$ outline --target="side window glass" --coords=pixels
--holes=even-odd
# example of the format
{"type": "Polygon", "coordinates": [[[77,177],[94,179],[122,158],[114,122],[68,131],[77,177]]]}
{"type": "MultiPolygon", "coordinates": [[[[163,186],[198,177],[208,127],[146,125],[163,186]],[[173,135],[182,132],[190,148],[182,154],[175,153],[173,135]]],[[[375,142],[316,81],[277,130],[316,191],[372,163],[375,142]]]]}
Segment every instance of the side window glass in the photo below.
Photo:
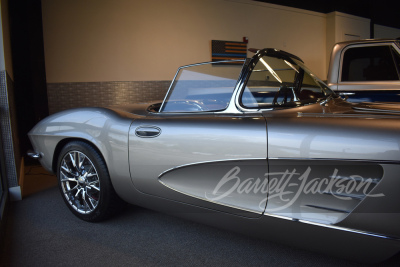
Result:
{"type": "Polygon", "coordinates": [[[293,65],[289,66],[285,61],[277,58],[264,57],[259,61],[252,72],[242,95],[241,101],[244,107],[249,108],[266,108],[274,105],[274,103],[290,102],[294,101],[294,96],[292,91],[294,78],[297,70],[293,65]]]}
{"type": "Polygon", "coordinates": [[[299,62],[294,60],[290,62],[284,59],[275,57],[265,56],[260,58],[257,64],[253,70],[242,93],[240,101],[245,108],[261,108],[284,107],[293,107],[305,104],[315,103],[321,98],[325,97],[327,91],[328,95],[330,90],[317,81],[316,77],[299,62]]]}
{"type": "Polygon", "coordinates": [[[378,81],[399,80],[398,72],[394,61],[393,52],[391,46],[374,46],[370,47],[357,47],[346,50],[344,55],[343,62],[341,81],[378,81]]]}
{"type": "Polygon", "coordinates": [[[180,68],[170,88],[161,108],[161,112],[190,112],[217,111],[226,109],[229,103],[243,65],[244,61],[234,61],[234,63],[228,64],[225,62],[215,62],[185,66],[180,68]]]}
{"type": "Polygon", "coordinates": [[[298,99],[303,100],[316,100],[325,96],[323,90],[322,91],[320,87],[324,85],[317,83],[316,82],[308,73],[305,73],[303,77],[302,85],[299,91],[298,99]]]}

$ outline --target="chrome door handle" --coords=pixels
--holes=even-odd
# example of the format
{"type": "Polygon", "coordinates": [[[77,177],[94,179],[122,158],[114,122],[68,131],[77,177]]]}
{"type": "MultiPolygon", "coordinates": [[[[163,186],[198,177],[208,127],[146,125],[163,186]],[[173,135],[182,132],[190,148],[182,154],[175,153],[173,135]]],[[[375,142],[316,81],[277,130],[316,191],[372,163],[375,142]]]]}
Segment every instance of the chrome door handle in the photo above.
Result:
{"type": "Polygon", "coordinates": [[[136,128],[135,131],[136,136],[141,137],[147,138],[156,137],[160,135],[161,134],[161,130],[159,127],[153,126],[140,126],[136,128]]]}

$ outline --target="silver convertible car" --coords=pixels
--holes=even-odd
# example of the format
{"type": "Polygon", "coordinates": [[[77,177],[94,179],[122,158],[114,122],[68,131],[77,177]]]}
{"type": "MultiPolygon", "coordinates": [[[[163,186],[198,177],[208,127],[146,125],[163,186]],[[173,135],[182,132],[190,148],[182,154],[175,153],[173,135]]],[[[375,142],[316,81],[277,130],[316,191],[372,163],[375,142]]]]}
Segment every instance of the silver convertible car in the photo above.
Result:
{"type": "Polygon", "coordinates": [[[252,59],[202,63],[180,67],[162,103],[139,104],[106,108],[78,108],[53,114],[36,125],[28,134],[34,149],[28,154],[38,159],[45,169],[57,174],[61,194],[67,206],[77,217],[90,222],[103,220],[121,210],[126,202],[254,236],[343,257],[371,262],[384,260],[400,251],[400,110],[396,105],[373,103],[351,104],[338,97],[295,56],[275,49],[254,50],[252,59]]]}

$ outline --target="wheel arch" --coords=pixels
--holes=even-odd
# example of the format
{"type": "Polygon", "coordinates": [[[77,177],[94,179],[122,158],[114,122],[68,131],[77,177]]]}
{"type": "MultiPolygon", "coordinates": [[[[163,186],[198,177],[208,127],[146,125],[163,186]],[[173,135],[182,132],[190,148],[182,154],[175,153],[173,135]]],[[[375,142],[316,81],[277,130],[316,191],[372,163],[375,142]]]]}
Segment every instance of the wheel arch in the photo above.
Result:
{"type": "Polygon", "coordinates": [[[74,137],[71,137],[60,140],[56,146],[53,154],[52,163],[52,169],[53,173],[57,174],[57,168],[59,155],[61,152],[64,146],[69,143],[75,141],[80,141],[85,143],[89,145],[101,156],[105,163],[108,170],[107,162],[104,160],[104,156],[100,149],[96,146],[96,144],[88,140],[83,138],[74,137]]]}

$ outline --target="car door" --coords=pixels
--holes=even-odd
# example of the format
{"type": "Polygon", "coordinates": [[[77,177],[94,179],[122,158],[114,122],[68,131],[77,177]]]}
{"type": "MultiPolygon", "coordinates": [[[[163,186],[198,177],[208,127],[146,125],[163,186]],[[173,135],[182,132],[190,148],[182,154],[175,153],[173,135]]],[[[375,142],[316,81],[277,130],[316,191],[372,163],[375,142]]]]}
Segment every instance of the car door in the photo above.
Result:
{"type": "MultiPolygon", "coordinates": [[[[375,127],[376,131],[367,131],[365,122],[357,118],[348,117],[320,116],[312,113],[308,116],[291,118],[267,118],[268,128],[269,172],[269,197],[265,213],[296,219],[326,224],[336,224],[344,219],[367,197],[381,197],[381,191],[372,191],[381,181],[384,174],[383,168],[379,162],[372,162],[368,159],[384,155],[390,150],[398,146],[395,138],[389,138],[389,130],[378,129],[383,127],[375,127]]],[[[378,121],[368,123],[378,125],[378,121]]],[[[394,156],[392,151],[389,157],[394,156]]]]}
{"type": "Polygon", "coordinates": [[[144,119],[136,120],[132,123],[129,134],[129,159],[131,176],[134,186],[141,192],[163,198],[250,217],[257,217],[261,215],[265,208],[267,198],[268,184],[266,177],[268,172],[267,161],[267,147],[266,124],[265,119],[258,113],[245,115],[235,114],[212,114],[197,113],[188,115],[170,114],[157,114],[144,119]]]}

